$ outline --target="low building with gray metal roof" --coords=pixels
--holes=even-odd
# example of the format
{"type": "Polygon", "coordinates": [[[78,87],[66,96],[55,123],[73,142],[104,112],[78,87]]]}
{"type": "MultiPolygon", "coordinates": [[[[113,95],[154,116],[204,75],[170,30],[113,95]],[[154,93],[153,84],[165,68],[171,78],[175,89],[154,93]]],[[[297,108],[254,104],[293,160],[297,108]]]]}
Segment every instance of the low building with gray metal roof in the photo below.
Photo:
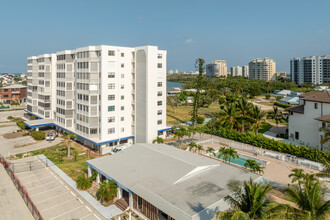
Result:
{"type": "Polygon", "coordinates": [[[257,181],[263,181],[263,177],[259,175],[237,167],[203,156],[195,154],[164,144],[136,144],[115,154],[87,161],[89,176],[93,170],[99,173],[98,180],[112,180],[116,182],[120,191],[119,195],[125,195],[122,191],[126,192],[128,204],[130,208],[140,214],[145,214],[148,219],[162,219],[162,217],[169,219],[212,219],[215,215],[216,211],[222,211],[228,209],[229,205],[223,199],[232,192],[227,184],[234,182],[238,182],[243,183],[251,178],[257,181]],[[139,201],[143,201],[145,207],[139,204],[139,201]]]}

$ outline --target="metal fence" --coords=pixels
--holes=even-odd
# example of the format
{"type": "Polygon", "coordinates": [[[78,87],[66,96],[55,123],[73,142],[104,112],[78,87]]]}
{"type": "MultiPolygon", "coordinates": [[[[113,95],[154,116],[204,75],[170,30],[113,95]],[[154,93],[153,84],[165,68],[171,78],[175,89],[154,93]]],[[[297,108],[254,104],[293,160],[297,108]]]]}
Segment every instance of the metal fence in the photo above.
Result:
{"type": "Polygon", "coordinates": [[[6,161],[4,157],[1,154],[0,157],[0,162],[4,167],[11,178],[15,186],[22,197],[25,203],[29,209],[33,217],[37,220],[43,220],[42,215],[41,217],[40,213],[37,208],[32,201],[25,187],[21,184],[19,180],[16,176],[15,173],[12,168],[11,169],[12,164],[6,161]]]}

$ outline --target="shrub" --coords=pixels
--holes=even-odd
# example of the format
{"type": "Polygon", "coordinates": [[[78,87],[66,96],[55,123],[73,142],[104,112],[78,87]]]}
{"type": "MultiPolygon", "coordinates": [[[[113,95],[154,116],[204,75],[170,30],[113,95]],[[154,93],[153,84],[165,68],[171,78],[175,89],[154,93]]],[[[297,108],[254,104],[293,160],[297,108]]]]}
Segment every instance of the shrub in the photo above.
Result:
{"type": "Polygon", "coordinates": [[[36,140],[44,140],[45,138],[45,133],[41,131],[34,131],[30,132],[31,136],[36,140]]]}
{"type": "Polygon", "coordinates": [[[270,99],[271,95],[269,94],[265,94],[265,97],[268,101],[270,99]]]}
{"type": "Polygon", "coordinates": [[[92,176],[88,178],[85,173],[81,173],[81,175],[79,175],[76,181],[77,185],[77,188],[82,190],[86,190],[90,188],[94,179],[95,179],[97,175],[96,171],[95,173],[94,171],[92,176]]]}
{"type": "Polygon", "coordinates": [[[198,116],[196,120],[197,123],[199,124],[203,124],[205,120],[205,118],[201,116],[198,116]]]}
{"type": "Polygon", "coordinates": [[[36,120],[38,118],[36,116],[32,115],[32,117],[31,115],[29,119],[32,120],[36,120]]]}
{"type": "Polygon", "coordinates": [[[8,116],[7,118],[8,120],[12,120],[13,118],[13,116],[8,116]]]}
{"type": "Polygon", "coordinates": [[[28,127],[24,124],[23,120],[21,120],[16,122],[17,126],[24,130],[28,127]]]}
{"type": "Polygon", "coordinates": [[[293,105],[287,104],[286,104],[279,102],[274,102],[274,105],[277,106],[284,108],[287,108],[292,106],[293,105]]]}
{"type": "Polygon", "coordinates": [[[267,138],[260,134],[257,135],[253,134],[242,133],[235,131],[230,131],[223,128],[219,128],[218,130],[212,131],[206,131],[208,133],[225,138],[244,143],[252,145],[266,149],[283,153],[286,153],[318,162],[324,158],[330,161],[330,155],[324,151],[320,151],[315,148],[310,148],[306,146],[302,145],[298,146],[290,143],[286,143],[267,138]]]}
{"type": "Polygon", "coordinates": [[[22,158],[23,157],[23,153],[19,153],[21,154],[16,154],[17,159],[18,158],[22,158]]]}

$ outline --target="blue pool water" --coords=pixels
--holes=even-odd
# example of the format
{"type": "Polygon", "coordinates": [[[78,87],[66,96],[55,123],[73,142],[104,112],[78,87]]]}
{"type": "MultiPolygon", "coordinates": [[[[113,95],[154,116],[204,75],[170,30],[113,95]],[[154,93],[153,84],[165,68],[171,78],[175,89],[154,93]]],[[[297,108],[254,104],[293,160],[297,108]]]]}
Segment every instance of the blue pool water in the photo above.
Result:
{"type": "MultiPolygon", "coordinates": [[[[236,159],[231,158],[230,162],[244,167],[245,162],[246,164],[247,159],[251,159],[254,160],[261,166],[265,165],[267,162],[265,161],[250,157],[244,155],[238,154],[239,158],[234,158],[236,159]]],[[[217,155],[213,156],[217,158],[217,155]]],[[[220,157],[220,159],[223,159],[223,157],[220,157]]]]}

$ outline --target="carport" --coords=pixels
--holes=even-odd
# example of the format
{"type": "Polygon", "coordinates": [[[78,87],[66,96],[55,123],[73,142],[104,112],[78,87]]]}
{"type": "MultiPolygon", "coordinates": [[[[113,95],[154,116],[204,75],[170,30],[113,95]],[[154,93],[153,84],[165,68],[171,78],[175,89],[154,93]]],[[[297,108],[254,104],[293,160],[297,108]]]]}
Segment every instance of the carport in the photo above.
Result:
{"type": "Polygon", "coordinates": [[[24,124],[30,128],[35,128],[38,132],[39,128],[40,127],[53,126],[57,126],[53,123],[56,122],[52,119],[39,119],[35,120],[32,120],[24,121],[24,124]]]}

